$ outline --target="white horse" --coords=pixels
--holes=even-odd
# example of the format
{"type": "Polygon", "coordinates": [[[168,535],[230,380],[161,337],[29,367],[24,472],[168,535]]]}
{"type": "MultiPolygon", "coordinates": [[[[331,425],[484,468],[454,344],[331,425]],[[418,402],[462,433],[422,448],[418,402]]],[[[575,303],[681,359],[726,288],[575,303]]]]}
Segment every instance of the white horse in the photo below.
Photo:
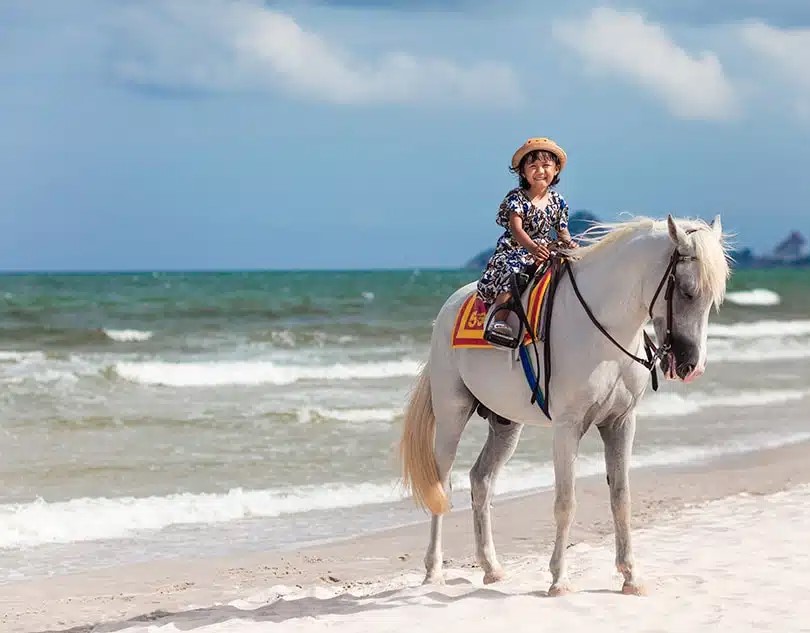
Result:
{"type": "MultiPolygon", "coordinates": [[[[669,216],[666,222],[644,218],[600,227],[608,233],[573,252],[572,270],[581,296],[614,342],[597,329],[577,296],[568,274],[560,279],[550,325],[552,363],[549,411],[552,420],[556,535],[550,566],[553,579],[548,594],[559,595],[572,591],[566,568],[566,548],[575,509],[575,464],[580,440],[591,425],[596,425],[604,441],[606,466],[615,531],[617,569],[624,575],[623,593],[639,594],[644,591],[633,558],[630,535],[629,462],[636,425],[635,409],[649,382],[650,370],[627,355],[642,356],[644,327],[651,317],[657,340],[667,342],[659,365],[666,378],[688,382],[703,374],[706,362],[707,323],[711,306],[721,304],[730,271],[719,216],[709,225],[699,220],[677,220],[669,216]]],[[[441,534],[442,516],[449,508],[450,472],[464,426],[480,404],[489,411],[489,437],[470,473],[476,557],[483,569],[485,584],[502,580],[505,574],[497,559],[491,532],[490,508],[493,486],[500,470],[513,454],[524,424],[549,425],[539,406],[530,402],[531,392],[521,366],[511,350],[451,348],[451,335],[458,308],[475,287],[473,282],[457,290],[442,307],[434,324],[429,358],[421,372],[407,406],[400,447],[404,482],[418,503],[432,512],[425,582],[443,583],[441,534]]]]}

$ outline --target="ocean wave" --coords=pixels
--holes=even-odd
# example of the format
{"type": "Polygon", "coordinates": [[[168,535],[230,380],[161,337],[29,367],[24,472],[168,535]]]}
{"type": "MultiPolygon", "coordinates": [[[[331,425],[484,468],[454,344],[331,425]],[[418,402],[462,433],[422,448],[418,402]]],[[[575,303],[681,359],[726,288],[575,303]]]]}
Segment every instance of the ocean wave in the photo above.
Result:
{"type": "Polygon", "coordinates": [[[795,320],[787,321],[764,320],[751,322],[742,322],[730,324],[710,324],[708,332],[711,337],[746,339],[751,339],[773,337],[793,337],[810,335],[810,320],[795,320]]]}
{"type": "MultiPolygon", "coordinates": [[[[237,488],[224,493],[187,493],[148,497],[96,498],[81,498],[60,502],[48,502],[41,499],[27,503],[0,505],[0,548],[20,548],[48,544],[137,537],[139,532],[164,530],[173,526],[214,524],[248,519],[397,502],[405,497],[397,481],[392,479],[386,482],[350,484],[336,483],[303,486],[293,489],[246,490],[237,488]]],[[[728,455],[739,454],[794,444],[810,440],[810,432],[787,435],[753,434],[714,446],[673,446],[634,455],[631,464],[637,468],[697,462],[728,455]]],[[[496,489],[499,494],[514,494],[553,486],[553,464],[515,461],[509,464],[499,478],[496,489]]],[[[577,475],[582,476],[603,474],[605,466],[601,454],[580,455],[577,464],[577,475]]],[[[470,486],[467,474],[458,469],[453,474],[453,489],[468,490],[470,486]]]]}
{"type": "Polygon", "coordinates": [[[245,490],[238,488],[221,494],[207,493],[197,494],[187,493],[138,498],[80,498],[62,502],[47,502],[41,499],[30,503],[0,505],[0,548],[27,547],[50,543],[63,543],[131,537],[141,531],[153,531],[184,524],[212,524],[259,517],[271,517],[314,510],[324,510],[399,500],[402,495],[393,482],[389,484],[331,484],[305,486],[292,490],[245,490]]]}
{"type": "MultiPolygon", "coordinates": [[[[368,380],[416,376],[422,363],[408,359],[342,362],[336,363],[307,358],[312,364],[294,364],[299,355],[271,360],[174,362],[155,360],[141,360],[133,353],[110,354],[106,353],[71,354],[66,356],[52,356],[39,351],[28,352],[5,350],[0,352],[0,383],[12,384],[68,382],[73,383],[84,378],[121,378],[133,383],[174,387],[195,387],[241,385],[286,385],[302,381],[327,381],[368,380]]],[[[329,415],[325,408],[321,413],[329,415]]]]}
{"type": "Polygon", "coordinates": [[[41,384],[56,385],[73,385],[83,378],[99,376],[103,372],[104,365],[93,359],[75,355],[71,355],[67,357],[51,357],[40,351],[29,352],[0,352],[0,383],[14,385],[32,384],[38,389],[41,384]]]}
{"type": "Polygon", "coordinates": [[[146,341],[152,337],[152,331],[132,329],[84,328],[70,328],[46,326],[28,326],[0,328],[0,340],[12,342],[24,342],[29,345],[35,345],[39,347],[74,348],[88,345],[93,346],[105,345],[113,342],[127,342],[146,341]]]}
{"type": "Polygon", "coordinates": [[[161,310],[150,315],[157,321],[167,318],[194,320],[209,320],[221,318],[227,321],[255,319],[264,322],[286,319],[293,315],[299,318],[328,317],[334,314],[334,310],[328,305],[319,305],[315,300],[305,297],[279,303],[268,304],[266,300],[223,299],[215,304],[207,303],[203,304],[190,302],[163,306],[161,310]]]}
{"type": "Polygon", "coordinates": [[[642,400],[637,409],[639,416],[648,417],[663,417],[689,415],[706,408],[717,407],[741,407],[762,406],[800,400],[810,395],[810,391],[794,390],[763,390],[761,391],[744,391],[725,394],[705,394],[697,392],[684,396],[674,393],[661,393],[649,396],[642,400]]]}
{"type": "Polygon", "coordinates": [[[347,334],[329,333],[312,329],[302,330],[280,329],[267,332],[253,332],[248,335],[248,340],[252,343],[268,342],[277,347],[291,349],[299,349],[307,347],[321,348],[331,345],[343,346],[358,341],[357,336],[347,334]]]}
{"type": "Polygon", "coordinates": [[[48,326],[24,325],[26,326],[0,328],[0,341],[6,341],[13,343],[41,346],[55,346],[60,348],[109,342],[109,337],[100,329],[65,328],[48,326]]]}
{"type": "Polygon", "coordinates": [[[37,351],[29,352],[7,351],[0,351],[0,362],[4,362],[19,363],[33,360],[40,361],[45,359],[45,355],[41,352],[37,351]]]}
{"type": "Polygon", "coordinates": [[[319,420],[334,420],[344,422],[389,422],[394,420],[403,414],[403,408],[365,408],[343,409],[335,409],[316,407],[304,407],[298,410],[297,415],[299,422],[306,423],[319,420]]]}
{"type": "Polygon", "coordinates": [[[732,303],[743,306],[769,306],[778,305],[781,301],[780,295],[770,290],[757,288],[750,290],[728,292],[725,299],[732,303]]]}
{"type": "Polygon", "coordinates": [[[751,341],[743,345],[737,344],[722,346],[710,344],[708,356],[709,362],[724,362],[751,363],[784,360],[797,360],[810,358],[810,343],[787,342],[781,339],[760,339],[762,340],[751,341]]]}
{"type": "MultiPolygon", "coordinates": [[[[631,462],[633,468],[646,468],[700,462],[727,456],[750,453],[810,441],[810,431],[784,435],[762,433],[744,436],[712,446],[677,445],[632,455],[631,462]]],[[[533,490],[553,487],[554,483],[553,463],[537,464],[529,462],[514,461],[509,463],[499,476],[495,491],[500,494],[519,493],[533,490]]],[[[579,477],[605,474],[604,456],[600,453],[579,455],[576,470],[579,477]]],[[[469,478],[465,473],[453,472],[453,490],[466,490],[470,488],[469,478]]]]}
{"type": "Polygon", "coordinates": [[[315,380],[326,381],[360,379],[374,379],[409,376],[416,376],[422,364],[413,360],[388,361],[320,366],[284,366],[269,361],[197,362],[174,363],[168,362],[121,362],[114,365],[114,372],[122,378],[136,383],[179,387],[195,387],[268,384],[285,385],[304,380],[315,380]]]}
{"type": "Polygon", "coordinates": [[[139,342],[146,341],[152,338],[154,332],[148,331],[144,331],[132,329],[117,330],[113,329],[102,329],[103,333],[112,340],[119,342],[139,342]]]}

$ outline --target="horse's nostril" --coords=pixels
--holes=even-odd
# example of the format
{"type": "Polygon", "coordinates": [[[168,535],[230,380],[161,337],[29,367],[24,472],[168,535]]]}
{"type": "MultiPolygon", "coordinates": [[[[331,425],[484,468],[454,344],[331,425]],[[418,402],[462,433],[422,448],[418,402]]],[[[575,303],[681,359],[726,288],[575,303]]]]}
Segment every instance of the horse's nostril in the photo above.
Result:
{"type": "Polygon", "coordinates": [[[690,375],[694,371],[696,366],[691,363],[685,363],[679,367],[679,376],[684,377],[690,375]]]}

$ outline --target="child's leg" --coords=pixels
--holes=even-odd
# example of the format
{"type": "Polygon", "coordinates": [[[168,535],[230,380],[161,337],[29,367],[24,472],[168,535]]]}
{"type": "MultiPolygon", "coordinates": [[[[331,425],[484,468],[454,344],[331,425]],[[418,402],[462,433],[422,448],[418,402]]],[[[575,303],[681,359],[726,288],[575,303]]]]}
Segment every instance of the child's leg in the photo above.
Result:
{"type": "MultiPolygon", "coordinates": [[[[504,304],[511,299],[511,293],[507,291],[502,293],[497,296],[494,303],[495,307],[499,306],[504,304]]],[[[504,321],[508,318],[509,311],[508,309],[498,309],[493,314],[493,321],[504,321]]]]}

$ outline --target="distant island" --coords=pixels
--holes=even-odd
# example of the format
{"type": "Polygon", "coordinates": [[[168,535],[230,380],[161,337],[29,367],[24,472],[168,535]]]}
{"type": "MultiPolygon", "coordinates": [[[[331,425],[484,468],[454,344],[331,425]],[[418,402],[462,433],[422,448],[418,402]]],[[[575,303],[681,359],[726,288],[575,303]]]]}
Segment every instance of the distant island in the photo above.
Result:
{"type": "MultiPolygon", "coordinates": [[[[808,241],[799,231],[793,230],[767,254],[757,255],[749,247],[731,252],[735,268],[810,267],[810,253],[808,253],[808,241]]],[[[599,220],[594,214],[587,210],[578,210],[571,214],[569,220],[569,232],[575,236],[582,233],[599,220]]],[[[464,265],[465,269],[483,270],[494,249],[488,249],[477,254],[464,265]]]]}
{"type": "Polygon", "coordinates": [[[755,255],[750,248],[742,249],[732,253],[735,267],[740,268],[801,267],[810,267],[810,255],[807,250],[808,240],[799,232],[794,230],[768,254],[762,255],[755,255]]]}

